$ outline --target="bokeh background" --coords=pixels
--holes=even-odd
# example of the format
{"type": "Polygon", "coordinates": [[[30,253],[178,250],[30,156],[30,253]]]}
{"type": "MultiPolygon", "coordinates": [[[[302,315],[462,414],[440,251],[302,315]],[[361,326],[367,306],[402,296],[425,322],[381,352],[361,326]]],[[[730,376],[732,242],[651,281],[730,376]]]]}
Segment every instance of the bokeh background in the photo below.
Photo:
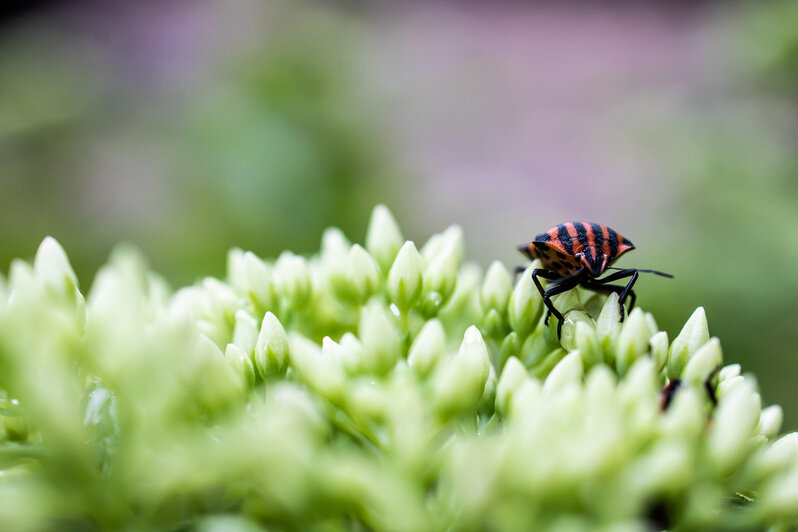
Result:
{"type": "Polygon", "coordinates": [[[522,262],[514,247],[558,222],[581,219],[606,223],[632,240],[639,248],[619,265],[657,268],[676,274],[674,281],[651,276],[639,281],[639,300],[673,336],[698,304],[706,307],[712,334],[720,337],[727,358],[758,374],[765,402],[784,405],[786,429],[798,430],[798,92],[798,2],[790,0],[751,2],[467,2],[151,1],[10,2],[0,12],[0,270],[7,272],[12,257],[31,257],[44,235],[53,235],[66,247],[85,291],[116,242],[133,242],[175,287],[207,274],[223,275],[226,251],[236,245],[268,257],[286,248],[303,254],[317,250],[322,229],[333,224],[361,242],[371,208],[380,201],[390,207],[408,237],[420,242],[453,222],[465,228],[469,257],[485,266],[496,258],[511,266],[522,262]]]}

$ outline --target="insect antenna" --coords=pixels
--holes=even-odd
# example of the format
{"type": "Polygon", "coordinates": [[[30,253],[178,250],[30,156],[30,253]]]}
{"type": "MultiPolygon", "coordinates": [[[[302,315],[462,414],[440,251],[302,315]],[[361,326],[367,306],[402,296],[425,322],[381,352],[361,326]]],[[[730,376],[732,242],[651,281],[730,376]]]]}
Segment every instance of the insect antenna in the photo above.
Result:
{"type": "Polygon", "coordinates": [[[665,273],[660,271],[648,269],[628,268],[607,267],[606,270],[629,270],[629,271],[633,270],[638,272],[655,274],[663,277],[670,278],[675,278],[672,274],[665,273]]]}

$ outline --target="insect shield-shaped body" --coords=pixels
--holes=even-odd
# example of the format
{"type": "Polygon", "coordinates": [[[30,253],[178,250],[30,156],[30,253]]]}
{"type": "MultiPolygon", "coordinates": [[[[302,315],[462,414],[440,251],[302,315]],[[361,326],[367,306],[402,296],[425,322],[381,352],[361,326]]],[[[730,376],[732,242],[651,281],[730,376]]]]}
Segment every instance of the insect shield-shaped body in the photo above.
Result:
{"type": "Polygon", "coordinates": [[[629,299],[629,312],[633,308],[636,297],[632,289],[640,272],[653,273],[667,277],[671,275],[652,270],[611,268],[610,265],[623,254],[635,248],[631,242],[611,228],[600,224],[581,222],[567,222],[556,226],[536,236],[532,242],[518,246],[519,251],[532,260],[539,259],[543,267],[533,271],[533,280],[542,297],[547,309],[544,323],[547,324],[552,313],[558,320],[558,337],[565,317],[552,305],[551,297],[579,286],[604,293],[615,293],[619,294],[620,320],[624,320],[624,303],[629,299]],[[608,284],[621,279],[629,279],[625,285],[616,285],[608,284]],[[608,269],[619,270],[601,279],[598,278],[608,269]],[[546,290],[542,287],[539,278],[551,281],[546,290]]]}

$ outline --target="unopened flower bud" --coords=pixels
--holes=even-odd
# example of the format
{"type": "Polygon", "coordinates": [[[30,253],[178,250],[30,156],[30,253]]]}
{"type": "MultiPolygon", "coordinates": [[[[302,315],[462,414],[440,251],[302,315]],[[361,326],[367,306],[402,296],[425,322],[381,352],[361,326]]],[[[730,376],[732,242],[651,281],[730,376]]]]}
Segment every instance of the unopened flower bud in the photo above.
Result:
{"type": "Polygon", "coordinates": [[[483,309],[495,309],[501,313],[505,313],[510,295],[513,289],[511,276],[504,265],[498,261],[493,261],[487,271],[480,293],[482,305],[483,309]]]}
{"type": "Polygon", "coordinates": [[[636,307],[626,319],[618,336],[616,351],[617,351],[617,358],[616,363],[619,373],[623,374],[634,362],[648,351],[651,332],[642,310],[636,307]]]}
{"type": "Polygon", "coordinates": [[[421,293],[423,282],[424,261],[412,241],[407,241],[401,247],[389,271],[387,283],[388,292],[392,300],[401,311],[405,311],[413,306],[421,293]]]}
{"type": "Polygon", "coordinates": [[[411,345],[408,356],[408,363],[415,373],[421,377],[425,377],[432,372],[445,352],[446,348],[446,334],[440,321],[436,319],[431,319],[425,323],[411,345]]]}
{"type": "Polygon", "coordinates": [[[380,375],[387,373],[393,368],[400,357],[400,339],[395,327],[393,317],[379,300],[373,299],[362,309],[359,330],[359,336],[363,345],[363,363],[365,368],[380,375]]]}
{"type": "Polygon", "coordinates": [[[355,299],[360,303],[364,302],[379,289],[381,282],[381,276],[379,267],[377,263],[367,251],[359,245],[355,243],[349,251],[347,263],[348,281],[353,291],[355,299]]]}
{"type": "Polygon", "coordinates": [[[388,271],[404,241],[397,223],[390,211],[385,205],[380,204],[376,206],[372,212],[365,241],[367,250],[372,254],[383,271],[388,271]]]}
{"type": "Polygon", "coordinates": [[[436,403],[439,411],[445,416],[475,408],[481,399],[490,370],[490,362],[487,348],[479,331],[475,326],[470,326],[466,332],[458,353],[446,364],[439,367],[436,373],[435,386],[436,403]]]}
{"type": "Polygon", "coordinates": [[[287,334],[279,320],[271,312],[267,312],[263,320],[259,334],[256,341],[254,357],[256,367],[261,377],[265,379],[270,376],[275,376],[284,373],[288,366],[289,360],[289,344],[287,334]]]}
{"type": "Polygon", "coordinates": [[[652,357],[655,363],[656,368],[658,372],[664,368],[668,359],[668,351],[669,345],[668,336],[666,331],[659,331],[651,337],[649,343],[652,357]]]}
{"type": "Polygon", "coordinates": [[[244,310],[238,310],[235,314],[235,325],[233,335],[233,342],[245,352],[251,354],[255,347],[259,332],[257,320],[244,310]]]}
{"type": "Polygon", "coordinates": [[[689,359],[682,374],[681,378],[686,382],[698,385],[703,385],[712,372],[716,370],[722,363],[722,353],[719,340],[716,338],[712,338],[701,346],[689,359]]]}
{"type": "Polygon", "coordinates": [[[308,303],[311,295],[312,287],[310,271],[306,260],[302,257],[286,251],[279,256],[275,266],[275,273],[279,281],[280,285],[292,307],[296,309],[301,308],[308,303]]]}
{"type": "Polygon", "coordinates": [[[543,308],[542,299],[532,279],[531,272],[534,266],[530,266],[527,270],[522,273],[513,289],[508,302],[508,320],[511,327],[519,336],[523,337],[530,333],[540,317],[541,312],[543,308]]]}
{"type": "Polygon", "coordinates": [[[733,471],[741,459],[751,446],[755,428],[761,415],[759,394],[755,390],[752,382],[745,382],[733,388],[719,403],[715,411],[707,442],[708,448],[708,456],[719,472],[727,474],[733,471]]]}
{"type": "Polygon", "coordinates": [[[496,396],[496,409],[499,414],[503,416],[508,416],[513,393],[518,389],[523,382],[529,379],[526,369],[520,361],[515,357],[510,357],[505,364],[498,382],[496,396]]]}
{"type": "Polygon", "coordinates": [[[673,379],[679,378],[686,365],[689,358],[695,352],[705,343],[709,340],[709,334],[705,311],[702,307],[698,307],[693,313],[683,327],[681,331],[673,341],[669,351],[669,360],[667,366],[668,378],[673,379]]]}
{"type": "Polygon", "coordinates": [[[225,357],[231,364],[236,374],[240,376],[242,380],[246,382],[248,386],[253,386],[256,380],[255,369],[249,354],[238,345],[234,343],[227,344],[225,352],[225,357]]]}

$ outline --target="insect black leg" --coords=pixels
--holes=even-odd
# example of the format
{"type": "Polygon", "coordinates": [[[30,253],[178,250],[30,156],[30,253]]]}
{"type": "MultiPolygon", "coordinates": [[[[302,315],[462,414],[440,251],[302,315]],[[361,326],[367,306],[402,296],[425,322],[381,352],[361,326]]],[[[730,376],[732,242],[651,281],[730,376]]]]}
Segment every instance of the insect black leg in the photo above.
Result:
{"type": "Polygon", "coordinates": [[[632,288],[640,275],[636,269],[627,269],[612,274],[602,279],[595,279],[582,285],[592,289],[607,292],[614,292],[619,295],[620,317],[620,322],[624,321],[625,315],[624,303],[627,297],[630,297],[629,311],[631,311],[636,300],[636,296],[632,288]],[[628,283],[624,286],[610,285],[606,283],[631,277],[628,283]]]}
{"type": "MultiPolygon", "coordinates": [[[[581,283],[584,287],[592,290],[609,294],[610,293],[615,293],[619,295],[619,303],[620,303],[620,298],[622,294],[626,289],[626,285],[621,285],[601,284],[594,281],[588,281],[581,283]]],[[[628,295],[630,303],[628,311],[631,312],[635,302],[636,296],[633,290],[629,290],[628,295]]],[[[625,310],[623,304],[620,304],[619,306],[620,320],[622,323],[625,318],[625,310]]]]}
{"type": "Polygon", "coordinates": [[[544,325],[548,325],[548,320],[553,313],[558,322],[558,327],[557,329],[558,339],[561,335],[561,330],[564,320],[564,316],[556,309],[551,301],[552,296],[565,292],[573,288],[579,284],[581,275],[583,270],[581,269],[574,274],[564,277],[560,277],[556,273],[540,269],[535,269],[532,274],[533,280],[542,297],[544,304],[547,308],[547,313],[544,319],[544,325]],[[538,279],[538,276],[551,280],[557,281],[555,284],[544,291],[538,279]]]}

